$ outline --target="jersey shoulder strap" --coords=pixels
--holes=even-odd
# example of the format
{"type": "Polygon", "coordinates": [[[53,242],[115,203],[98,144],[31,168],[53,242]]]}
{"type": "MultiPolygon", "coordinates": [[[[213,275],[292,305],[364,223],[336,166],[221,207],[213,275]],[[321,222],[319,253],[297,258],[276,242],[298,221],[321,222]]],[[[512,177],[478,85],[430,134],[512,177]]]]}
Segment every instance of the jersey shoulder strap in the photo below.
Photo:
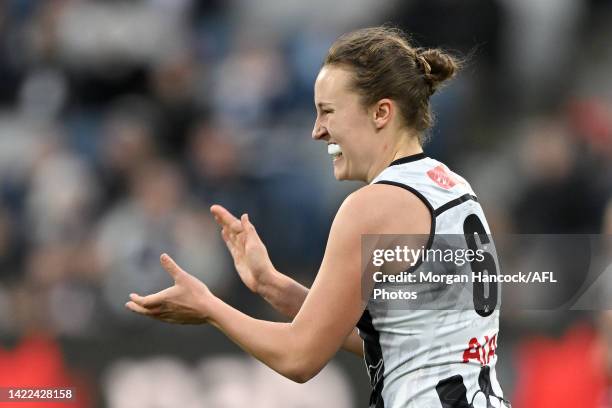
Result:
{"type": "Polygon", "coordinates": [[[402,162],[401,160],[394,162],[375,178],[372,183],[395,185],[406,188],[424,200],[428,206],[432,208],[434,216],[457,204],[469,200],[478,201],[472,188],[464,178],[450,170],[447,166],[440,162],[423,155],[420,159],[402,162]]]}

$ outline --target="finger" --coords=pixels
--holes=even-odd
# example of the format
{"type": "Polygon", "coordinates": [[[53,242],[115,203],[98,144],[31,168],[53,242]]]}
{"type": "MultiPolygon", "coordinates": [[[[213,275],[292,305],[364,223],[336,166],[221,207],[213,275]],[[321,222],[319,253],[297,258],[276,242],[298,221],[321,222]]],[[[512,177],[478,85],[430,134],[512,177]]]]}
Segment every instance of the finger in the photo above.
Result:
{"type": "Polygon", "coordinates": [[[156,312],[158,311],[145,308],[133,301],[128,301],[125,305],[125,307],[134,312],[143,315],[150,316],[154,316],[156,312]]]}
{"type": "Polygon", "coordinates": [[[142,315],[147,316],[160,321],[176,324],[183,324],[181,321],[171,318],[164,316],[159,309],[150,309],[144,308],[136,303],[132,301],[125,303],[126,308],[127,308],[133,312],[142,315]]]}
{"type": "Polygon", "coordinates": [[[222,231],[222,236],[225,243],[231,255],[234,260],[238,255],[237,248],[235,244],[229,236],[227,230],[224,228],[222,231]]]}
{"type": "Polygon", "coordinates": [[[216,222],[223,227],[230,227],[233,233],[241,233],[243,230],[240,220],[233,215],[225,208],[219,205],[211,205],[211,211],[215,217],[216,222]]]}
{"type": "Polygon", "coordinates": [[[175,281],[187,273],[181,268],[176,263],[170,256],[164,253],[160,257],[160,262],[163,267],[174,280],[175,281]]]}
{"type": "Polygon", "coordinates": [[[133,293],[129,296],[132,303],[142,308],[147,309],[159,306],[161,303],[161,301],[157,295],[157,294],[145,296],[141,296],[133,293]]]}
{"type": "Polygon", "coordinates": [[[250,221],[248,214],[243,214],[241,217],[241,222],[244,229],[247,233],[246,236],[256,240],[256,241],[260,241],[260,239],[253,224],[250,221]]]}
{"type": "Polygon", "coordinates": [[[242,227],[245,231],[249,232],[254,230],[254,226],[250,223],[248,215],[246,213],[242,215],[240,220],[241,222],[242,227]]]}
{"type": "Polygon", "coordinates": [[[130,294],[130,300],[139,305],[143,307],[148,309],[152,309],[160,306],[164,303],[168,296],[171,288],[167,288],[157,293],[149,295],[144,297],[134,293],[130,294]]]}
{"type": "Polygon", "coordinates": [[[236,236],[233,234],[229,233],[227,228],[223,228],[221,232],[222,237],[224,241],[230,250],[235,250],[237,249],[236,244],[236,236]]]}
{"type": "Polygon", "coordinates": [[[222,206],[216,204],[211,206],[210,210],[213,215],[218,223],[222,226],[228,226],[239,220],[222,206]]]}
{"type": "Polygon", "coordinates": [[[240,226],[237,228],[225,227],[225,236],[233,246],[237,249],[244,245],[245,237],[246,236],[245,231],[240,220],[238,220],[237,223],[240,226]],[[239,228],[239,232],[235,230],[239,228]]]}
{"type": "Polygon", "coordinates": [[[237,234],[244,232],[244,229],[240,220],[236,219],[236,220],[232,222],[229,226],[229,227],[232,231],[232,233],[237,234]]]}

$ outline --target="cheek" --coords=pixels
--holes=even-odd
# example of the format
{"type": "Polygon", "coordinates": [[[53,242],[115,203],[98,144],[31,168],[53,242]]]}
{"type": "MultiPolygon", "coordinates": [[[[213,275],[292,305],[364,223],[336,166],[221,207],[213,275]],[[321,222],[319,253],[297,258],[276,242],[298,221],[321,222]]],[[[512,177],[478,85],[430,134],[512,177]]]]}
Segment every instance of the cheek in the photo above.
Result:
{"type": "Polygon", "coordinates": [[[330,128],[336,131],[337,134],[343,138],[345,142],[360,139],[369,132],[369,126],[367,118],[365,115],[350,111],[343,114],[336,115],[334,118],[330,118],[330,128]]]}

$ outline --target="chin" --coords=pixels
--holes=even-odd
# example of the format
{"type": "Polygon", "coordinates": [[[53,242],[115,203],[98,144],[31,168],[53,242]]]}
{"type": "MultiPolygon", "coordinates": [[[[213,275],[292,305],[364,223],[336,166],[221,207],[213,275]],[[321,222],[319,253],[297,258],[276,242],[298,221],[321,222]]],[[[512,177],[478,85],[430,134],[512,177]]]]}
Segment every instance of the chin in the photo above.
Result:
{"type": "Polygon", "coordinates": [[[355,180],[356,178],[350,176],[350,175],[343,171],[336,171],[338,170],[334,171],[334,176],[336,180],[341,181],[355,180]]]}
{"type": "Polygon", "coordinates": [[[347,172],[346,163],[342,163],[340,162],[344,159],[342,158],[338,159],[333,161],[333,171],[335,179],[339,181],[345,180],[349,179],[347,172]]]}
{"type": "Polygon", "coordinates": [[[334,168],[334,175],[335,179],[339,181],[346,180],[348,179],[346,172],[343,171],[338,169],[334,168]]]}
{"type": "Polygon", "coordinates": [[[339,181],[352,181],[350,180],[356,181],[363,180],[353,171],[349,170],[349,166],[344,162],[334,162],[333,170],[335,179],[339,181]]]}

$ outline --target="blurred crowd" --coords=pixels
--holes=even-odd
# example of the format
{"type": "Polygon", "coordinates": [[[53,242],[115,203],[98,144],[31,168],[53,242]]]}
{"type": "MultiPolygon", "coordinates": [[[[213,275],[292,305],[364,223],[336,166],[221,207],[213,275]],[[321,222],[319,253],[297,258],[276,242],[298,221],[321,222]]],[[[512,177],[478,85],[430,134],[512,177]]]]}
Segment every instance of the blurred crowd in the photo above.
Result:
{"type": "MultiPolygon", "coordinates": [[[[168,251],[186,269],[208,284],[214,293],[254,315],[279,318],[242,287],[207,208],[217,202],[237,214],[249,212],[278,269],[309,285],[321,259],[330,222],[341,200],[359,185],[334,181],[324,144],[310,140],[314,117],[312,84],[328,47],[339,34],[355,28],[389,22],[404,28],[419,46],[443,46],[465,57],[465,67],[455,81],[431,100],[438,121],[424,150],[469,179],[496,233],[612,233],[612,4],[606,0],[420,0],[379,2],[363,0],[322,1],[114,0],[7,0],[0,3],[0,339],[9,343],[40,333],[58,340],[67,352],[68,364],[89,372],[92,399],[113,407],[154,406],[145,401],[132,406],[119,391],[128,386],[146,396],[150,364],[162,365],[164,372],[199,370],[195,365],[185,368],[179,360],[156,360],[155,350],[130,363],[130,348],[121,349],[125,337],[144,342],[166,330],[126,312],[123,306],[130,292],[151,293],[171,283],[159,266],[158,254],[168,251]],[[84,364],[75,350],[96,354],[104,338],[115,348],[84,364]]],[[[517,344],[535,328],[503,314],[501,346],[517,344]]],[[[238,389],[252,380],[252,375],[220,374],[215,381],[228,376],[227,399],[214,407],[246,406],[238,389]]],[[[338,371],[332,366],[328,375],[339,384],[336,407],[352,406],[352,392],[344,379],[366,374],[338,371]]],[[[192,332],[179,339],[205,356],[208,344],[192,332]]],[[[512,376],[512,351],[500,357],[502,385],[505,373],[512,376]]],[[[249,359],[225,364],[240,373],[249,359]]],[[[331,380],[312,385],[324,395],[331,380]]],[[[186,383],[178,380],[176,394],[191,395],[182,388],[186,383]]],[[[297,406],[322,406],[315,398],[297,406]]],[[[558,327],[567,316],[557,315],[551,320],[558,327]]],[[[265,406],[293,406],[280,399],[265,406]]],[[[220,365],[218,360],[203,360],[202,365],[220,365]]],[[[598,320],[587,313],[578,320],[598,320]]],[[[258,373],[262,381],[276,381],[258,373]]],[[[515,385],[506,380],[509,393],[515,385]]]]}

